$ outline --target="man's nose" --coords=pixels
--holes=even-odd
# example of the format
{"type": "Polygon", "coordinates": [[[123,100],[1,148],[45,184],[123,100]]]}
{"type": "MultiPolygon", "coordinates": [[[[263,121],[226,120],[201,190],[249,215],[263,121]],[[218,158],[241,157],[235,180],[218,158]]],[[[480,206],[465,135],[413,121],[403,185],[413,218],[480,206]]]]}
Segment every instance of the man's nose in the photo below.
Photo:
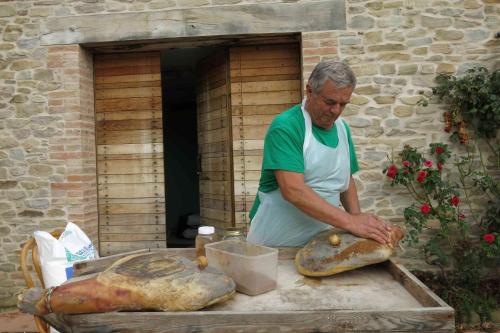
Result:
{"type": "Polygon", "coordinates": [[[330,108],[330,112],[335,113],[339,113],[341,110],[340,104],[338,103],[333,104],[330,108]]]}

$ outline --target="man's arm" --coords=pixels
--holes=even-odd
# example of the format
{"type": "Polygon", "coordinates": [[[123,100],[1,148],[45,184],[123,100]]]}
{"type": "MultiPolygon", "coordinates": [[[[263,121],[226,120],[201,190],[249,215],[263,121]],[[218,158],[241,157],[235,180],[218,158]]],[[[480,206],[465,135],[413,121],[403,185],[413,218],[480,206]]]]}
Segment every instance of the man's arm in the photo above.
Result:
{"type": "MultiPolygon", "coordinates": [[[[303,212],[316,219],[326,223],[348,231],[360,237],[373,239],[381,243],[387,243],[391,241],[389,235],[390,227],[376,217],[370,214],[356,214],[351,211],[351,214],[341,209],[330,204],[319,196],[315,191],[305,184],[302,173],[293,172],[281,170],[275,170],[274,172],[283,197],[303,212]]],[[[355,184],[352,190],[347,192],[346,197],[351,197],[356,194],[355,184]]],[[[347,205],[355,205],[352,201],[347,205]]],[[[348,209],[355,209],[355,207],[351,207],[348,209]]]]}
{"type": "Polygon", "coordinates": [[[345,210],[351,214],[355,214],[356,215],[361,213],[359,202],[358,198],[356,185],[354,180],[352,176],[351,176],[349,180],[349,184],[348,188],[345,192],[341,193],[340,194],[340,200],[345,210]]]}

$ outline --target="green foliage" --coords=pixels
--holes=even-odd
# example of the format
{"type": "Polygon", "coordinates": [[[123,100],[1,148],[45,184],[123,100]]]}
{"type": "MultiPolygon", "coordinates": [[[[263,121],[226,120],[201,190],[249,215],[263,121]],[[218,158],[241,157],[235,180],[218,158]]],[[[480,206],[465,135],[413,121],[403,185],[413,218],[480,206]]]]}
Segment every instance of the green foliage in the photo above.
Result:
{"type": "MultiPolygon", "coordinates": [[[[462,122],[465,122],[479,137],[490,138],[495,138],[500,127],[500,70],[489,73],[487,69],[483,67],[476,67],[468,70],[464,76],[458,77],[447,74],[441,74],[436,78],[437,86],[433,88],[433,94],[437,96],[442,100],[449,103],[449,107],[452,125],[459,129],[462,122]]],[[[453,133],[455,137],[461,135],[457,129],[453,133]]]]}
{"type": "MultiPolygon", "coordinates": [[[[403,211],[407,229],[406,241],[412,244],[418,244],[421,233],[432,225],[435,230],[428,241],[422,246],[427,262],[441,268],[435,278],[441,285],[438,292],[447,302],[455,308],[457,323],[468,322],[473,312],[478,314],[482,322],[489,320],[491,309],[500,305],[500,292],[492,293],[490,289],[484,287],[491,267],[495,268],[500,266],[500,150],[498,136],[500,125],[500,69],[490,73],[484,66],[468,70],[465,75],[459,77],[442,73],[436,78],[437,86],[432,88],[434,96],[448,104],[448,110],[444,113],[445,131],[451,133],[450,140],[465,145],[465,153],[460,156],[455,156],[453,165],[456,177],[452,177],[442,171],[448,164],[452,155],[447,145],[440,143],[431,143],[428,159],[416,149],[409,146],[404,147],[397,160],[390,158],[390,165],[384,171],[391,180],[391,186],[405,186],[414,199],[413,203],[403,211]],[[483,213],[477,217],[471,205],[470,194],[472,190],[481,191],[488,200],[484,207],[475,210],[483,213]],[[497,164],[486,166],[483,160],[484,147],[491,152],[497,164]],[[473,225],[480,230],[472,235],[469,228],[473,225]],[[469,138],[469,131],[474,135],[469,138]]],[[[429,101],[423,98],[418,104],[427,106],[429,101]]]]}
{"type": "Polygon", "coordinates": [[[440,295],[456,310],[458,323],[470,320],[473,312],[477,313],[482,321],[488,320],[492,309],[498,305],[498,300],[482,287],[482,282],[488,278],[488,265],[492,262],[498,262],[500,257],[500,209],[498,193],[498,180],[484,173],[482,168],[477,166],[472,155],[456,157],[453,164],[448,163],[451,156],[448,145],[441,143],[431,143],[428,158],[411,146],[406,146],[396,159],[390,158],[390,165],[383,171],[391,180],[391,186],[403,185],[415,201],[403,211],[407,229],[406,242],[415,246],[420,243],[419,235],[432,224],[435,229],[427,242],[422,246],[427,262],[440,268],[439,279],[441,284],[447,288],[440,289],[440,295]],[[466,205],[470,205],[468,193],[470,189],[469,183],[495,198],[482,218],[479,236],[473,237],[470,232],[470,224],[465,221],[473,222],[474,216],[465,217],[466,205]],[[450,178],[449,174],[443,171],[448,164],[456,168],[458,179],[450,178]]]}

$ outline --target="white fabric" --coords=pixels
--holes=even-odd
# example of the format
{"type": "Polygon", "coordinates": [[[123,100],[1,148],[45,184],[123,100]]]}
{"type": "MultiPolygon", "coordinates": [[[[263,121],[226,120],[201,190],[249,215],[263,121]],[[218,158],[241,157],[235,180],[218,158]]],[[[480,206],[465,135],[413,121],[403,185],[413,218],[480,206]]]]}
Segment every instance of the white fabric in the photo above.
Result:
{"type": "MultiPolygon", "coordinates": [[[[340,194],[348,189],[350,177],[350,158],[347,132],[343,119],[337,118],[336,123],[339,143],[336,148],[328,147],[317,140],[312,133],[312,124],[310,116],[304,108],[306,98],[301,105],[305,123],[305,136],[303,149],[304,161],[304,182],[315,191],[324,199],[334,206],[340,206],[340,194]]],[[[258,192],[260,204],[251,224],[247,240],[252,243],[270,246],[303,246],[317,233],[332,227],[315,219],[302,212],[283,198],[279,189],[267,193],[258,192]]]]}

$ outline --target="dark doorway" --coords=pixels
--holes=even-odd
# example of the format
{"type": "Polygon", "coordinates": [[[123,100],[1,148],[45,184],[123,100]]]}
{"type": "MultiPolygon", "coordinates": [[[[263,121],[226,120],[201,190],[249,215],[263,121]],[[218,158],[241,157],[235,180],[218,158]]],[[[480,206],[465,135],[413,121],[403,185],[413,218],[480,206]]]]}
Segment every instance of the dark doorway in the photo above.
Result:
{"type": "Polygon", "coordinates": [[[198,155],[197,115],[196,106],[196,67],[199,60],[214,52],[214,48],[205,47],[201,48],[187,48],[166,50],[161,52],[163,111],[165,179],[166,203],[167,247],[189,247],[194,246],[194,240],[199,222],[200,203],[199,198],[198,155]]]}

